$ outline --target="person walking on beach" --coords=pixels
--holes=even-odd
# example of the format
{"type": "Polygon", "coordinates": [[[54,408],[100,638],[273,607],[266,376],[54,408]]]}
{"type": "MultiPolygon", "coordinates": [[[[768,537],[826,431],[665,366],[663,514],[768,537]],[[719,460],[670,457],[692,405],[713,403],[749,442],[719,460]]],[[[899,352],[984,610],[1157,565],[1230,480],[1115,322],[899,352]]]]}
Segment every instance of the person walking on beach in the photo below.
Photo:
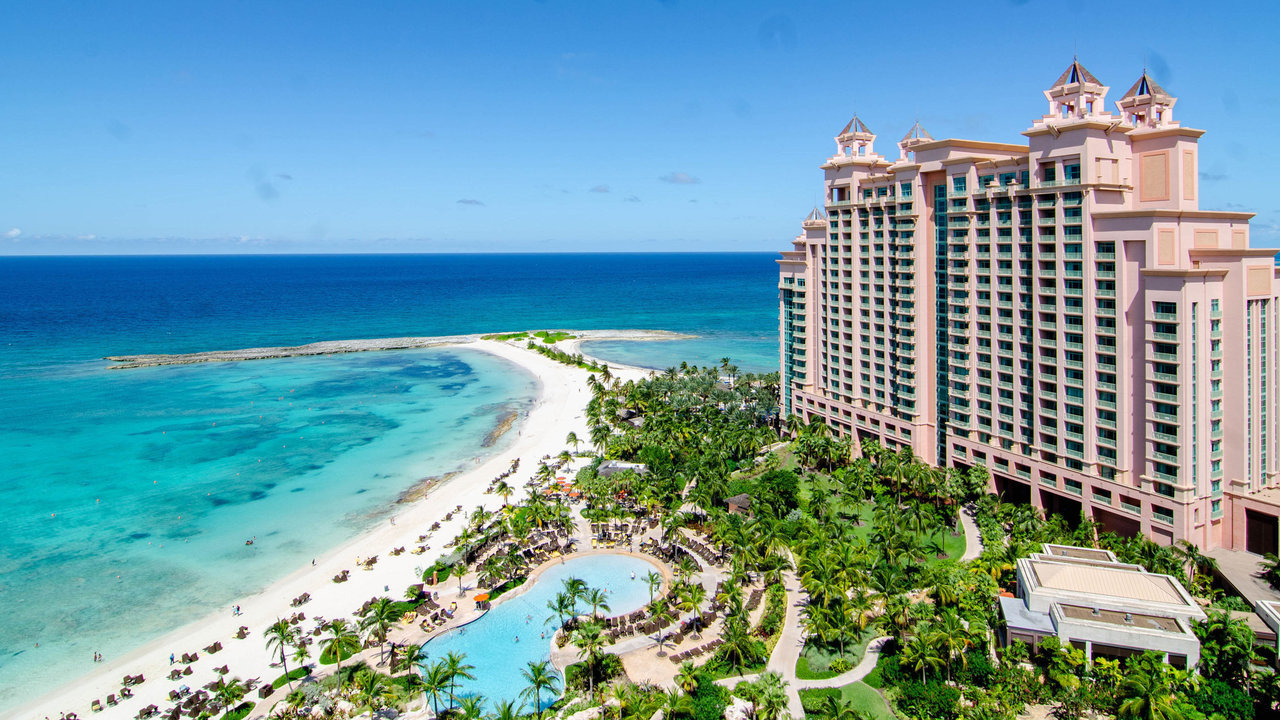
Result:
{"type": "Polygon", "coordinates": [[[175,660],[175,656],[172,652],[170,655],[169,662],[170,667],[174,664],[175,660]]]}

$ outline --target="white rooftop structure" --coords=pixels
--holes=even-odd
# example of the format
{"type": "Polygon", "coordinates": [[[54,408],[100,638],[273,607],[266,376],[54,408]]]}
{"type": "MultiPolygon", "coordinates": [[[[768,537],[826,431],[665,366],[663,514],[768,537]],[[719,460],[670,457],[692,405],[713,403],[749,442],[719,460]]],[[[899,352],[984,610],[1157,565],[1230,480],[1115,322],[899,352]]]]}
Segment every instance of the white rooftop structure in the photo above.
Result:
{"type": "Polygon", "coordinates": [[[1149,650],[1165,653],[1172,665],[1194,666],[1199,660],[1199,642],[1191,631],[1191,622],[1206,618],[1203,610],[1175,578],[1149,572],[1139,565],[1120,563],[1110,551],[1046,544],[1043,551],[1017,561],[1019,598],[1001,597],[1000,606],[1006,622],[1006,641],[1019,640],[1035,646],[1045,637],[1056,636],[1064,643],[1081,648],[1090,658],[1095,654],[1123,657],[1149,650]]]}

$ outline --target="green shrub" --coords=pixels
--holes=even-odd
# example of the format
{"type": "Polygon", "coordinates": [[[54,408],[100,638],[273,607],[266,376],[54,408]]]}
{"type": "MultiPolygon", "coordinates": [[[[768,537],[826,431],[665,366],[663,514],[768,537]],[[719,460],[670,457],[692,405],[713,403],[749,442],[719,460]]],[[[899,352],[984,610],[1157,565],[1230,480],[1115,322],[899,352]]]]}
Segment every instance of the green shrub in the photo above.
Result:
{"type": "Polygon", "coordinates": [[[954,720],[959,714],[960,690],[935,680],[926,683],[909,681],[900,686],[901,694],[898,701],[898,708],[909,716],[937,720],[954,720]]]}
{"type": "Polygon", "coordinates": [[[1190,698],[1196,708],[1207,716],[1217,713],[1227,720],[1253,720],[1255,712],[1253,701],[1248,692],[1241,688],[1221,680],[1209,679],[1202,683],[1199,691],[1191,694],[1190,698]]]}
{"type": "Polygon", "coordinates": [[[834,697],[838,700],[842,697],[842,690],[838,688],[803,689],[798,692],[804,711],[808,714],[819,714],[822,710],[822,704],[827,696],[834,697]]]}
{"type": "Polygon", "coordinates": [[[728,690],[716,684],[709,676],[705,674],[699,677],[699,682],[693,697],[693,708],[690,715],[692,720],[721,720],[728,705],[728,690]]]}
{"type": "Polygon", "coordinates": [[[229,713],[225,716],[224,720],[241,720],[249,715],[255,706],[255,702],[251,701],[247,701],[237,706],[229,713]]]}
{"type": "Polygon", "coordinates": [[[830,671],[838,675],[847,672],[852,669],[851,663],[846,658],[840,657],[833,660],[829,665],[830,671]]]}

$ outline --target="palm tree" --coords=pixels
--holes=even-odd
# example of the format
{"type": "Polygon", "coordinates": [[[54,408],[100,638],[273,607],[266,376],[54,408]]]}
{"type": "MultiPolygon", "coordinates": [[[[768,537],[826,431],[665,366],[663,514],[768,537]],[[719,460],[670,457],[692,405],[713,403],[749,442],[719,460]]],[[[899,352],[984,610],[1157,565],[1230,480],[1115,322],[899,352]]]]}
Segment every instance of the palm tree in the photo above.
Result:
{"type": "Polygon", "coordinates": [[[598,610],[610,611],[610,607],[607,598],[607,594],[604,590],[595,588],[588,588],[583,594],[583,600],[590,606],[592,618],[596,618],[598,610]]]}
{"type": "Polygon", "coordinates": [[[495,711],[491,717],[492,720],[519,720],[520,714],[519,709],[514,700],[504,700],[496,703],[495,707],[495,711]]]}
{"type": "Polygon", "coordinates": [[[577,435],[575,431],[570,431],[566,437],[565,442],[573,446],[575,452],[577,451],[579,446],[581,442],[577,435]]]}
{"type": "Polygon", "coordinates": [[[480,720],[484,717],[483,707],[485,699],[480,693],[469,697],[462,698],[459,702],[460,717],[464,720],[480,720]]]}
{"type": "Polygon", "coordinates": [[[504,480],[500,480],[495,486],[495,492],[503,499],[503,508],[506,509],[509,504],[509,500],[512,494],[514,494],[514,488],[504,480]]]}
{"type": "Polygon", "coordinates": [[[284,675],[288,682],[290,692],[293,692],[286,661],[287,650],[296,643],[298,635],[297,629],[284,619],[279,619],[264,631],[265,647],[269,653],[278,652],[284,675]]]}
{"type": "Polygon", "coordinates": [[[684,599],[683,608],[694,613],[695,631],[694,637],[700,637],[701,621],[701,610],[706,598],[707,592],[705,587],[700,583],[694,583],[689,586],[684,595],[684,599]]]}
{"type": "Polygon", "coordinates": [[[212,689],[213,696],[224,708],[224,718],[228,716],[235,706],[245,695],[247,691],[238,677],[228,680],[224,677],[219,677],[212,689]]]}
{"type": "Polygon", "coordinates": [[[608,636],[604,634],[600,625],[594,622],[588,622],[583,624],[573,633],[572,640],[573,644],[578,648],[580,657],[587,661],[587,668],[589,683],[589,694],[594,695],[594,677],[598,660],[604,647],[612,641],[608,636]]]}
{"type": "Polygon", "coordinates": [[[549,692],[554,692],[559,682],[558,677],[554,674],[548,661],[530,661],[522,672],[522,676],[528,686],[521,694],[522,699],[526,699],[531,693],[534,703],[534,714],[536,718],[541,718],[543,711],[541,703],[541,695],[544,691],[549,692]]]}
{"type": "Polygon", "coordinates": [[[356,693],[355,697],[371,708],[378,709],[378,705],[396,690],[387,682],[386,677],[370,669],[363,669],[355,675],[355,687],[356,693]]]}
{"type": "Polygon", "coordinates": [[[921,683],[926,682],[926,670],[930,668],[937,669],[943,665],[943,660],[939,654],[938,649],[921,634],[917,634],[903,648],[900,655],[900,661],[902,665],[921,672],[921,683]]]}
{"type": "Polygon", "coordinates": [[[470,671],[475,669],[475,665],[465,663],[466,654],[451,651],[446,654],[444,661],[449,680],[450,696],[450,708],[456,698],[456,686],[458,679],[474,680],[475,676],[470,671]]]}
{"type": "Polygon", "coordinates": [[[428,658],[428,654],[423,645],[417,644],[408,644],[401,647],[397,665],[399,671],[404,672],[409,672],[423,664],[428,658]]]}
{"type": "Polygon", "coordinates": [[[441,660],[429,666],[423,676],[424,694],[431,699],[435,716],[439,716],[439,699],[450,687],[451,679],[445,661],[441,660]]]}
{"type": "Polygon", "coordinates": [[[675,677],[675,681],[682,691],[690,695],[697,689],[699,678],[698,672],[696,667],[692,661],[686,660],[681,664],[675,677]]]}
{"type": "Polygon", "coordinates": [[[946,611],[932,627],[933,644],[946,653],[947,679],[949,683],[952,662],[958,657],[963,658],[963,653],[974,644],[968,630],[957,615],[952,611],[946,611]]]}
{"type": "Polygon", "coordinates": [[[368,613],[360,620],[359,629],[365,633],[366,638],[379,644],[379,663],[384,662],[382,657],[389,630],[393,627],[398,619],[398,613],[395,603],[388,598],[380,597],[369,608],[368,613]]]}
{"type": "Polygon", "coordinates": [[[1119,703],[1116,714],[1117,720],[1183,720],[1187,717],[1182,711],[1181,703],[1161,671],[1153,673],[1139,671],[1128,676],[1120,685],[1118,693],[1119,703]]]}
{"type": "Polygon", "coordinates": [[[786,691],[787,684],[778,673],[770,671],[762,674],[757,682],[759,689],[758,707],[760,711],[759,716],[764,720],[775,720],[787,706],[788,702],[786,691]]]}
{"type": "Polygon", "coordinates": [[[659,657],[664,656],[665,652],[666,633],[662,631],[674,618],[670,605],[667,599],[662,599],[651,605],[650,610],[650,617],[657,625],[657,636],[655,639],[659,646],[659,657]]]}
{"type": "Polygon", "coordinates": [[[653,604],[655,591],[660,588],[663,581],[662,576],[656,572],[651,570],[645,575],[644,579],[648,586],[650,599],[648,603],[653,604]]]}
{"type": "Polygon", "coordinates": [[[566,592],[559,592],[547,603],[547,608],[558,618],[559,622],[557,629],[564,626],[567,617],[572,617],[576,611],[576,604],[573,598],[566,592]]]}
{"type": "Polygon", "coordinates": [[[360,640],[356,630],[347,620],[339,618],[329,622],[328,629],[328,636],[322,639],[320,643],[322,653],[328,654],[334,658],[336,663],[336,673],[341,688],[341,659],[345,656],[350,656],[360,650],[360,640]]]}

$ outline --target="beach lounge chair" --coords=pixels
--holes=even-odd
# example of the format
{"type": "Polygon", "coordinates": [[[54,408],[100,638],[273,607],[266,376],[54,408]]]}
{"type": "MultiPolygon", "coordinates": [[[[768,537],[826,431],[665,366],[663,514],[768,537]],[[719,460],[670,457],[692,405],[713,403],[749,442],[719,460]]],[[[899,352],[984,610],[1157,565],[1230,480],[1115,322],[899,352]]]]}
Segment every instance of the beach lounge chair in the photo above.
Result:
{"type": "Polygon", "coordinates": [[[91,712],[100,712],[104,709],[100,699],[94,699],[91,703],[91,712]]]}
{"type": "Polygon", "coordinates": [[[114,694],[108,694],[106,700],[107,706],[115,706],[118,702],[114,694]]]}

